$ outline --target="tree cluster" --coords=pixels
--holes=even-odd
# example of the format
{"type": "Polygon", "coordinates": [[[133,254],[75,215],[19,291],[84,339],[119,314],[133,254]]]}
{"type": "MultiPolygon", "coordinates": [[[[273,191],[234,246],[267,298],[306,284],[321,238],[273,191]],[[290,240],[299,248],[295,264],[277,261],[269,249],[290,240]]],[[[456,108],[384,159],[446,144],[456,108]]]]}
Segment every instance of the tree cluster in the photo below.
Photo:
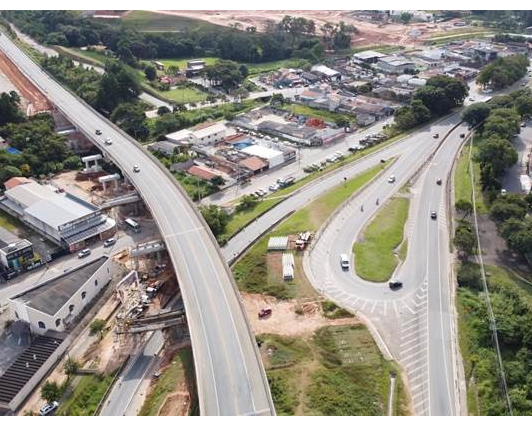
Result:
{"type": "MultiPolygon", "coordinates": [[[[315,46],[320,44],[320,40],[314,36],[315,26],[314,21],[301,18],[285,17],[280,23],[267,26],[266,31],[258,34],[254,29],[241,30],[239,26],[227,27],[199,23],[193,26],[182,28],[177,32],[143,33],[123,21],[114,25],[85,17],[80,11],[31,11],[5,11],[4,15],[24,32],[43,43],[74,47],[102,44],[117,54],[119,58],[129,65],[134,65],[138,59],[170,58],[184,58],[194,56],[214,56],[241,62],[261,62],[309,56],[315,59],[321,50],[315,46]]],[[[341,42],[342,35],[348,34],[348,26],[338,32],[337,42],[341,42]]]]}
{"type": "Polygon", "coordinates": [[[529,62],[525,55],[512,55],[510,56],[499,58],[485,66],[480,72],[477,77],[477,83],[483,86],[490,86],[494,89],[501,89],[511,85],[525,76],[529,62]]]}
{"type": "Polygon", "coordinates": [[[82,165],[79,158],[73,154],[67,146],[65,138],[55,133],[53,116],[47,114],[39,114],[21,122],[8,123],[0,128],[0,135],[9,142],[10,146],[19,150],[21,154],[11,154],[4,150],[0,150],[0,184],[14,176],[36,177],[50,173],[55,173],[67,169],[76,169],[82,165]]]}
{"type": "Polygon", "coordinates": [[[459,79],[443,75],[439,75],[433,77],[428,80],[426,86],[420,88],[415,91],[410,105],[402,107],[397,109],[394,116],[396,127],[400,130],[406,130],[428,121],[432,118],[441,116],[446,114],[453,108],[462,105],[465,98],[468,92],[468,87],[459,79]]]}

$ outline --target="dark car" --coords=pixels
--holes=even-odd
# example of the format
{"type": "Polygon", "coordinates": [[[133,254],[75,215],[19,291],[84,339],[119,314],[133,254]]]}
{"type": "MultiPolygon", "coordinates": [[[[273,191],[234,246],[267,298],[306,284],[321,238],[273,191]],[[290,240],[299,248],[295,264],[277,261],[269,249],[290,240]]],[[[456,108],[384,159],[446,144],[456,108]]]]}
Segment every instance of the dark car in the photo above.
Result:
{"type": "Polygon", "coordinates": [[[465,134],[463,133],[461,133],[460,136],[460,138],[465,138],[465,134]]]}
{"type": "Polygon", "coordinates": [[[441,185],[442,184],[442,180],[441,179],[437,179],[436,181],[437,185],[441,185]]]}
{"type": "Polygon", "coordinates": [[[96,135],[101,135],[102,133],[102,131],[98,129],[95,131],[96,135]]]}
{"type": "Polygon", "coordinates": [[[437,213],[434,211],[433,210],[430,214],[431,219],[437,219],[437,213]]]}
{"type": "Polygon", "coordinates": [[[433,136],[434,139],[438,139],[439,137],[439,133],[435,133],[433,136]]]}
{"type": "Polygon", "coordinates": [[[403,287],[403,283],[400,281],[394,280],[389,282],[389,288],[392,290],[396,290],[403,287]]]}
{"type": "Polygon", "coordinates": [[[269,307],[264,307],[259,311],[258,316],[259,319],[265,318],[271,315],[272,311],[273,310],[269,307]]]}

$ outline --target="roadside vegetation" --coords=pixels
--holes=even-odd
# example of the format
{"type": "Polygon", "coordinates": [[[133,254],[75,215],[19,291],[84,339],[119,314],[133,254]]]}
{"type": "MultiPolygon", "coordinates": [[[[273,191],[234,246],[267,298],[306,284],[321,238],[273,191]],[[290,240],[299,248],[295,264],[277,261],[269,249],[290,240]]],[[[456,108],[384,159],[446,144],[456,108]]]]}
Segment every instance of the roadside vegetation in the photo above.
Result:
{"type": "MultiPolygon", "coordinates": [[[[490,219],[495,222],[499,233],[506,241],[510,250],[526,263],[525,257],[532,251],[532,226],[528,217],[532,209],[532,195],[525,195],[501,193],[503,176],[517,160],[517,153],[512,142],[520,130],[520,121],[532,116],[532,93],[525,88],[510,93],[494,97],[488,104],[473,104],[464,111],[464,120],[473,126],[478,126],[477,134],[473,142],[474,156],[475,198],[484,220],[490,219]]],[[[481,277],[480,265],[472,262],[477,251],[477,240],[470,215],[473,209],[471,202],[472,191],[467,161],[462,158],[470,149],[466,145],[456,169],[456,209],[458,213],[453,242],[460,262],[455,266],[458,284],[457,301],[460,349],[463,357],[466,377],[468,409],[471,414],[482,415],[507,415],[506,401],[501,386],[501,376],[493,339],[493,327],[490,323],[487,310],[485,289],[481,277]]],[[[532,353],[530,322],[532,318],[532,284],[509,270],[498,266],[485,265],[487,286],[493,310],[513,415],[530,415],[532,411],[532,369],[529,361],[532,353]]]]}
{"type": "MultiPolygon", "coordinates": [[[[292,235],[300,232],[311,231],[315,232],[339,205],[376,176],[379,172],[385,168],[387,164],[381,164],[347,181],[345,185],[340,182],[338,186],[299,210],[278,225],[269,233],[258,241],[233,267],[234,276],[240,290],[252,293],[260,293],[270,295],[280,299],[285,299],[316,294],[306,279],[303,270],[296,270],[296,277],[294,281],[284,281],[274,268],[269,265],[269,255],[267,251],[267,242],[271,236],[292,235]]],[[[302,259],[302,254],[298,252],[295,256],[297,265],[301,265],[302,259]]]]}
{"type": "MultiPolygon", "coordinates": [[[[169,365],[164,369],[156,380],[155,385],[150,389],[138,414],[140,416],[156,416],[161,409],[167,396],[177,391],[178,385],[187,381],[192,385],[194,381],[194,368],[192,354],[192,349],[189,347],[178,350],[169,365]]],[[[193,403],[191,408],[197,404],[193,403]]]]}
{"type": "Polygon", "coordinates": [[[386,281],[391,277],[399,262],[396,251],[403,241],[405,224],[408,216],[409,200],[403,197],[395,197],[390,200],[377,214],[367,226],[364,231],[363,237],[359,241],[354,244],[353,251],[355,256],[355,260],[354,264],[357,275],[366,280],[376,282],[382,282],[386,281]]]}
{"type": "MultiPolygon", "coordinates": [[[[478,265],[466,263],[459,268],[458,275],[459,290],[458,288],[457,307],[459,315],[459,338],[468,389],[468,407],[472,415],[508,415],[501,390],[499,370],[496,355],[494,350],[478,265]]],[[[503,268],[486,265],[487,279],[495,318],[497,322],[497,329],[509,391],[510,398],[514,415],[532,415],[532,371],[530,367],[530,360],[532,356],[532,343],[530,331],[530,323],[532,319],[532,284],[521,279],[510,271],[503,268]]]]}
{"type": "MultiPolygon", "coordinates": [[[[282,415],[320,415],[324,416],[363,415],[387,415],[390,378],[390,372],[397,372],[396,366],[383,358],[371,335],[363,325],[331,326],[320,328],[310,337],[302,337],[294,338],[275,335],[261,335],[256,338],[261,346],[261,350],[277,414],[282,415]]],[[[404,385],[398,374],[396,384],[393,411],[393,415],[408,415],[407,397],[404,385]]]]}
{"type": "Polygon", "coordinates": [[[96,414],[96,411],[102,399],[113,381],[114,374],[108,375],[92,375],[82,376],[73,390],[72,394],[61,404],[56,415],[71,416],[91,416],[96,414]]]}
{"type": "Polygon", "coordinates": [[[496,90],[502,89],[511,85],[525,76],[529,65],[529,59],[524,55],[513,55],[499,58],[484,67],[478,75],[476,82],[483,86],[488,86],[496,90]]]}

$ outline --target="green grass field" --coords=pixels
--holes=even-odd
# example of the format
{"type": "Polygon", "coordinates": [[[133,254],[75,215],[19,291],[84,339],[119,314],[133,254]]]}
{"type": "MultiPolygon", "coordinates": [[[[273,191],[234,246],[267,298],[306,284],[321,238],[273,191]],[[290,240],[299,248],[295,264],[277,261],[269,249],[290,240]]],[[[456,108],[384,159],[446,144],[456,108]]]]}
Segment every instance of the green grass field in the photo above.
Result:
{"type": "Polygon", "coordinates": [[[176,59],[170,58],[162,58],[157,60],[164,64],[165,68],[172,66],[177,66],[181,70],[185,70],[187,66],[187,62],[191,60],[204,60],[207,65],[212,65],[220,59],[216,57],[201,57],[199,58],[196,57],[192,58],[186,58],[182,59],[174,58],[176,59]]]}
{"type": "Polygon", "coordinates": [[[82,377],[72,394],[59,408],[57,415],[68,416],[90,416],[94,415],[97,408],[107,389],[111,384],[113,380],[113,374],[107,376],[91,375],[82,377]]]}
{"type": "Polygon", "coordinates": [[[178,384],[186,380],[193,380],[194,372],[194,368],[191,347],[179,349],[172,362],[164,371],[157,380],[155,385],[151,391],[147,394],[141,409],[138,414],[141,416],[155,416],[160,409],[166,396],[171,393],[176,391],[178,384]]]}
{"type": "Polygon", "coordinates": [[[283,60],[274,61],[259,63],[247,63],[245,64],[247,67],[250,75],[256,75],[276,70],[282,68],[300,68],[306,65],[308,65],[308,61],[303,59],[285,59],[283,60]]]}
{"type": "Polygon", "coordinates": [[[147,11],[135,10],[128,13],[127,15],[120,19],[120,23],[125,26],[135,28],[135,30],[143,32],[179,32],[196,28],[199,26],[205,26],[220,27],[216,25],[208,23],[207,22],[190,18],[147,11]]]}
{"type": "Polygon", "coordinates": [[[262,238],[233,266],[233,270],[236,282],[241,290],[252,293],[264,293],[282,299],[308,296],[314,292],[303,272],[296,274],[296,279],[292,282],[286,282],[279,278],[274,270],[268,266],[267,243],[270,236],[293,234],[298,232],[318,230],[320,226],[341,203],[375,177],[388,164],[379,164],[379,165],[347,181],[344,187],[343,183],[299,210],[278,225],[268,234],[262,238]]]}
{"type": "Polygon", "coordinates": [[[178,103],[195,103],[203,101],[207,99],[207,94],[197,89],[189,87],[179,87],[166,91],[154,90],[161,96],[171,101],[178,103]]]}
{"type": "Polygon", "coordinates": [[[319,118],[325,121],[334,123],[338,118],[344,118],[349,121],[353,121],[353,117],[343,114],[326,110],[314,108],[305,105],[295,104],[289,104],[282,108],[291,112],[296,115],[301,115],[309,117],[319,118]]]}
{"type": "Polygon", "coordinates": [[[355,263],[356,273],[363,279],[375,282],[382,282],[386,281],[390,278],[398,264],[398,260],[395,254],[395,249],[400,245],[403,240],[405,222],[408,216],[409,199],[398,197],[392,199],[382,208],[368,225],[364,231],[363,242],[355,242],[353,249],[355,256],[355,263]]]}
{"type": "MultiPolygon", "coordinates": [[[[261,335],[257,338],[263,342],[261,351],[277,413],[283,415],[387,415],[387,405],[389,389],[390,371],[396,370],[396,366],[383,358],[371,335],[363,325],[334,326],[318,329],[311,338],[292,338],[275,335],[261,335]]],[[[393,409],[393,415],[407,415],[407,397],[403,383],[398,374],[395,403],[393,409]]]]}

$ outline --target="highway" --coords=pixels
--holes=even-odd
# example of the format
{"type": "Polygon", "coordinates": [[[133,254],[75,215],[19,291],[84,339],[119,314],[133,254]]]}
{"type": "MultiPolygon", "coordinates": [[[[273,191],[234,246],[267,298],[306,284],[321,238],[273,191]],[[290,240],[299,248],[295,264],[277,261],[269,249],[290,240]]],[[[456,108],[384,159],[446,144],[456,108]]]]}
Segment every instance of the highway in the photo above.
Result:
{"type": "Polygon", "coordinates": [[[188,319],[195,364],[200,411],[204,415],[275,415],[268,384],[254,337],[246,317],[231,273],[207,225],[192,203],[170,173],[162,166],[136,142],[52,79],[5,35],[0,35],[0,47],[25,75],[39,87],[69,120],[98,146],[124,173],[137,189],[153,215],[168,249],[182,292],[188,319]],[[103,141],[108,136],[114,141],[112,145],[105,145],[103,141]],[[133,173],[133,165],[138,165],[141,172],[133,173]],[[103,134],[97,138],[94,132],[99,129],[103,134]]]}

